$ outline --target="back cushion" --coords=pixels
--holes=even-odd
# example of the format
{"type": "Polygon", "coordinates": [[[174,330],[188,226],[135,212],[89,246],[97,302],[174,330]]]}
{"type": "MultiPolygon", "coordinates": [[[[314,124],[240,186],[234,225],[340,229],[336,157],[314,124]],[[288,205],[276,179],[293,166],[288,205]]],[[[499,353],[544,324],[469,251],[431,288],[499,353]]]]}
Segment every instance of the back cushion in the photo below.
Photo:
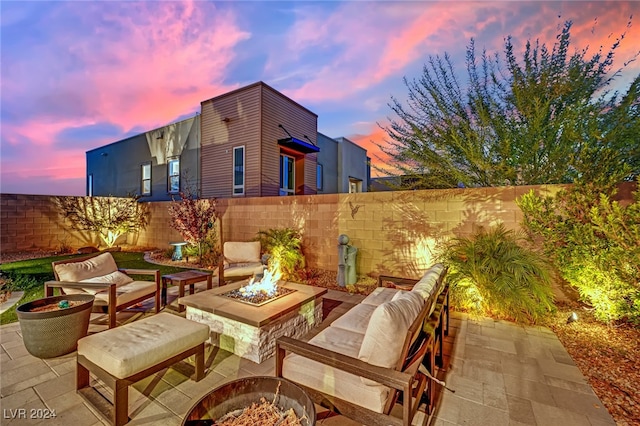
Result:
{"type": "MultiPolygon", "coordinates": [[[[109,274],[102,276],[94,277],[81,280],[81,282],[104,283],[114,283],[118,286],[125,285],[129,283],[133,282],[133,279],[127,275],[119,271],[116,271],[109,274]]],[[[97,290],[90,288],[84,288],[84,291],[91,294],[95,294],[103,290],[97,290]]],[[[67,289],[64,290],[67,292],[67,289]]]]}
{"type": "Polygon", "coordinates": [[[417,318],[424,303],[421,297],[408,293],[392,301],[386,302],[378,306],[374,311],[367,327],[358,358],[370,364],[383,367],[394,368],[398,362],[407,332],[413,321],[417,318]]]}
{"type": "Polygon", "coordinates": [[[254,242],[225,242],[223,247],[224,253],[225,261],[231,263],[242,263],[261,262],[261,256],[260,254],[261,248],[259,240],[254,242]]]}
{"type": "Polygon", "coordinates": [[[117,271],[117,266],[110,252],[106,252],[99,255],[80,262],[73,262],[55,265],[55,269],[60,281],[73,282],[79,282],[91,278],[103,276],[110,274],[117,271]]]}
{"type": "Polygon", "coordinates": [[[422,295],[423,299],[427,300],[431,295],[435,293],[437,281],[442,271],[442,269],[434,266],[427,271],[420,280],[416,283],[412,289],[413,292],[416,292],[422,295]]]}

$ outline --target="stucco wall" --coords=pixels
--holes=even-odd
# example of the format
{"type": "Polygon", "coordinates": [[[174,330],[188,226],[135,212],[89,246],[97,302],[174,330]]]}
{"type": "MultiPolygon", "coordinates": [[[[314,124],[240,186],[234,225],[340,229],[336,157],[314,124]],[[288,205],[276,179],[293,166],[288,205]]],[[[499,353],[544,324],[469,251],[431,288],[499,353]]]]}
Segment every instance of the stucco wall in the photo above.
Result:
{"type": "MultiPolygon", "coordinates": [[[[511,229],[518,229],[523,215],[515,203],[516,198],[532,189],[549,194],[557,192],[560,186],[527,186],[517,187],[381,192],[284,197],[268,197],[218,200],[225,240],[245,241],[253,239],[258,231],[272,228],[293,227],[301,229],[303,234],[303,248],[308,266],[337,271],[337,236],[347,234],[358,249],[357,263],[358,273],[377,275],[383,273],[407,276],[417,276],[433,262],[433,256],[442,241],[451,237],[469,235],[481,226],[488,226],[501,222],[511,229]]],[[[93,236],[70,231],[68,225],[60,221],[52,206],[52,197],[45,196],[1,194],[1,250],[5,252],[35,248],[56,248],[63,241],[75,248],[97,242],[93,236]]],[[[149,204],[150,220],[148,227],[139,234],[128,236],[126,243],[146,247],[169,248],[168,242],[181,240],[179,234],[169,227],[168,202],[154,202],[149,204]]],[[[631,200],[632,185],[622,187],[618,199],[631,200]]]]}

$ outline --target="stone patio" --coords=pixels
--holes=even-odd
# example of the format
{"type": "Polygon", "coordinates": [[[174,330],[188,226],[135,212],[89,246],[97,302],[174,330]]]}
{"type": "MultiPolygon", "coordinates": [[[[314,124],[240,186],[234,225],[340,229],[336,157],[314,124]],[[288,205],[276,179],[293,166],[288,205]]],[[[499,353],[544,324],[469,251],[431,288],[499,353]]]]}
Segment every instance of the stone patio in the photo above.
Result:
{"type": "MultiPolygon", "coordinates": [[[[507,322],[488,319],[474,321],[464,314],[452,313],[450,334],[445,343],[445,371],[438,374],[454,392],[440,392],[438,408],[430,420],[420,415],[415,423],[437,425],[563,425],[615,425],[614,421],[553,333],[547,328],[518,326],[507,322]]],[[[0,403],[2,410],[1,425],[103,425],[101,419],[75,392],[75,353],[49,360],[42,360],[29,355],[23,345],[18,322],[0,327],[0,403]],[[46,414],[47,410],[56,411],[53,419],[29,419],[32,409],[34,414],[46,414]]],[[[188,378],[189,370],[181,363],[137,383],[130,389],[129,410],[132,425],[180,425],[183,417],[189,409],[202,395],[225,382],[252,375],[274,375],[274,358],[257,364],[216,348],[208,347],[206,359],[208,370],[205,378],[197,383],[188,378]]],[[[325,318],[323,325],[330,323],[364,297],[330,290],[325,296],[325,318]]],[[[359,424],[341,416],[327,416],[327,412],[319,409],[318,426],[354,426],[359,424]]],[[[133,321],[148,313],[124,312],[118,315],[118,322],[133,321]]],[[[89,332],[96,332],[106,327],[93,321],[89,332]]]]}

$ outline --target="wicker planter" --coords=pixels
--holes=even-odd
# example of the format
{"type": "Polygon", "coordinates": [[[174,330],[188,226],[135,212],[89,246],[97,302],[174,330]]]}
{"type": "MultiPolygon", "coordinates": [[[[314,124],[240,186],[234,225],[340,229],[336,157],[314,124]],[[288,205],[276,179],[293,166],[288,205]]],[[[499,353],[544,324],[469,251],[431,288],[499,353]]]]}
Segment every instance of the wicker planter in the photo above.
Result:
{"type": "Polygon", "coordinates": [[[301,422],[303,426],[312,426],[316,424],[316,414],[313,402],[307,394],[298,386],[287,379],[268,376],[258,376],[239,379],[220,386],[203,396],[189,411],[183,421],[182,426],[209,424],[214,424],[212,420],[218,420],[226,414],[249,407],[253,403],[260,403],[260,398],[264,397],[268,402],[274,401],[277,406],[284,411],[292,408],[301,422]]]}
{"type": "Polygon", "coordinates": [[[87,335],[88,327],[94,299],[94,295],[84,294],[73,294],[71,295],[57,296],[40,299],[20,305],[16,310],[20,325],[24,343],[26,348],[30,354],[39,358],[48,358],[57,357],[72,352],[77,349],[77,343],[79,339],[87,335]],[[79,301],[83,303],[69,308],[45,312],[31,312],[32,309],[53,303],[57,304],[60,300],[79,301]]]}

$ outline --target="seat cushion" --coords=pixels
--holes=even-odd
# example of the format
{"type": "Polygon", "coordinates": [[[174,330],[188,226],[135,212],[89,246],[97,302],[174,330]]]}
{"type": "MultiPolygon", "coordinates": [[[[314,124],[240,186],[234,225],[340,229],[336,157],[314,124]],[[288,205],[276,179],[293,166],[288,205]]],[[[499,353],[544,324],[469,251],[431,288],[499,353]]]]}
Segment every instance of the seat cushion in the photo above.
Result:
{"type": "MultiPolygon", "coordinates": [[[[115,271],[107,275],[89,278],[80,281],[80,282],[103,283],[114,283],[118,286],[121,286],[130,283],[134,281],[131,277],[119,271],[115,271]]],[[[91,294],[95,294],[103,290],[98,290],[91,288],[83,288],[84,291],[91,294]]]]}
{"type": "Polygon", "coordinates": [[[364,335],[368,326],[371,316],[377,307],[373,305],[360,303],[350,309],[331,324],[331,327],[338,327],[342,329],[359,333],[364,335]]]}
{"type": "MultiPolygon", "coordinates": [[[[128,284],[117,286],[116,293],[116,306],[119,306],[144,296],[154,297],[157,290],[155,281],[133,281],[128,284]]],[[[109,294],[107,289],[94,294],[95,296],[94,305],[99,306],[104,306],[108,305],[108,298],[109,294]]]]}
{"type": "Polygon", "coordinates": [[[261,246],[259,241],[245,242],[235,242],[229,241],[224,243],[223,248],[224,256],[224,260],[230,264],[237,263],[251,263],[256,262],[260,263],[261,259],[261,246]]]}
{"type": "Polygon", "coordinates": [[[372,292],[364,299],[362,300],[361,304],[367,304],[375,306],[378,306],[382,304],[391,300],[395,294],[402,290],[392,288],[378,287],[372,292]]]}
{"type": "MultiPolygon", "coordinates": [[[[288,354],[283,361],[283,376],[293,381],[345,400],[379,413],[382,413],[389,394],[389,388],[381,385],[368,386],[363,383],[359,376],[313,361],[296,354],[288,354]]],[[[336,327],[330,326],[308,342],[310,343],[348,356],[357,357],[358,351],[363,335],[336,327]]]]}
{"type": "Polygon", "coordinates": [[[83,261],[66,263],[55,265],[55,270],[58,276],[59,281],[74,282],[79,282],[86,279],[96,277],[105,276],[118,270],[117,266],[110,252],[106,252],[83,261]]]}
{"type": "Polygon", "coordinates": [[[263,273],[264,269],[264,265],[259,262],[252,262],[250,263],[245,263],[233,264],[225,265],[224,271],[223,273],[225,277],[241,277],[254,275],[263,273]]]}
{"type": "Polygon", "coordinates": [[[169,313],[162,313],[116,328],[111,329],[82,338],[78,342],[78,355],[82,355],[95,364],[118,378],[125,378],[168,359],[207,340],[209,336],[209,328],[206,324],[197,323],[169,313]]]}

